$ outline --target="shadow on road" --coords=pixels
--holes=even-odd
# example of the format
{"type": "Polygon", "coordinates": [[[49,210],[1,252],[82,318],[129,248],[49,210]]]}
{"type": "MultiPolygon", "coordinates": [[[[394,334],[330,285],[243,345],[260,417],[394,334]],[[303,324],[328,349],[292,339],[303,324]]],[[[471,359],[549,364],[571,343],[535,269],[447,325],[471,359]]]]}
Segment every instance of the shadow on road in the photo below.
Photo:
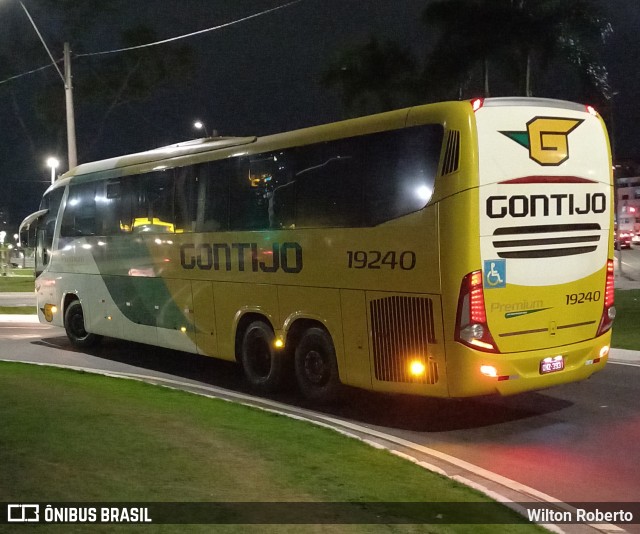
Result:
{"type": "MultiPolygon", "coordinates": [[[[570,402],[537,392],[508,397],[493,396],[470,399],[447,399],[427,398],[369,392],[353,388],[346,388],[339,402],[329,405],[317,405],[302,398],[293,387],[286,391],[261,397],[304,408],[314,410],[339,418],[354,420],[364,424],[421,432],[442,432],[486,427],[535,417],[559,411],[571,406],[570,402]]],[[[63,350],[84,353],[106,361],[116,362],[156,372],[163,373],[239,392],[255,395],[243,378],[241,368],[234,363],[172,350],[108,338],[95,348],[82,351],[73,347],[65,336],[55,336],[32,342],[37,345],[55,346],[63,350]]]]}

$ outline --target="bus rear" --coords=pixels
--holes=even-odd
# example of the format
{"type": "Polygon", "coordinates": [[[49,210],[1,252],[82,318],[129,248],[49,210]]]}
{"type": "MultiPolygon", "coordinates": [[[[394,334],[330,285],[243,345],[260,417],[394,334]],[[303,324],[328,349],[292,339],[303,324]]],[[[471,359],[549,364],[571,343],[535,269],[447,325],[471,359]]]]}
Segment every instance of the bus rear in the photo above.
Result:
{"type": "Polygon", "coordinates": [[[571,103],[544,99],[500,98],[474,102],[478,149],[478,198],[479,262],[476,269],[465,274],[461,283],[456,314],[455,342],[465,348],[465,354],[447,361],[448,375],[465,378],[450,381],[450,395],[455,396],[497,392],[511,394],[586,378],[603,367],[609,351],[610,331],[615,313],[613,305],[612,183],[609,145],[603,121],[591,107],[571,103]]]}

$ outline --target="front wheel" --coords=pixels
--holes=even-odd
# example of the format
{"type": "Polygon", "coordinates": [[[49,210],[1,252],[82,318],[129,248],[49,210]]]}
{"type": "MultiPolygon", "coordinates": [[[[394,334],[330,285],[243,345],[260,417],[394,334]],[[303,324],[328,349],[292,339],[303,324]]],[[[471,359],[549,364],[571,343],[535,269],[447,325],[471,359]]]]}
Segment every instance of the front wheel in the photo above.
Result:
{"type": "Polygon", "coordinates": [[[80,302],[76,300],[69,304],[65,312],[64,319],[64,326],[68,337],[74,346],[86,348],[94,345],[103,338],[99,335],[88,333],[85,328],[84,316],[82,306],[80,302]]]}
{"type": "Polygon", "coordinates": [[[304,332],[295,350],[295,371],[298,385],[303,395],[310,400],[321,402],[327,402],[338,399],[341,387],[334,346],[330,336],[324,329],[317,327],[311,327],[304,332]]]}

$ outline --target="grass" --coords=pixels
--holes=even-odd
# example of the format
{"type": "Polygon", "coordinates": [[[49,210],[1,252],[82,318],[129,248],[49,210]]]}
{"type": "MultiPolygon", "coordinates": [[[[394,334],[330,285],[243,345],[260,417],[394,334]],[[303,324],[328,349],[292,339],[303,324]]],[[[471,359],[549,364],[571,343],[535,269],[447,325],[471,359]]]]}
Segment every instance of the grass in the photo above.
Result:
{"type": "Polygon", "coordinates": [[[615,305],[617,313],[613,328],[612,339],[612,346],[618,348],[633,350],[640,350],[640,290],[617,290],[615,296],[615,305]]]}
{"type": "Polygon", "coordinates": [[[16,315],[14,314],[35,315],[37,312],[37,308],[34,306],[0,306],[0,315],[16,315]]]}
{"type": "Polygon", "coordinates": [[[0,292],[33,292],[35,288],[34,277],[33,271],[26,270],[28,271],[21,271],[20,275],[4,276],[0,276],[0,292]]]}
{"type": "MultiPolygon", "coordinates": [[[[107,501],[126,502],[247,502],[402,502],[492,502],[485,496],[397,457],[327,429],[236,404],[136,382],[52,368],[0,362],[0,464],[2,468],[0,502],[103,502],[107,501]]],[[[371,525],[309,525],[304,531],[363,532],[493,532],[499,522],[501,532],[541,531],[507,508],[488,505],[485,525],[371,525]]],[[[363,523],[379,523],[379,518],[362,507],[363,523]]],[[[70,524],[46,527],[55,532],[69,532],[70,524]]],[[[183,532],[186,527],[165,525],[161,531],[183,532]]],[[[299,532],[302,525],[289,525],[284,531],[299,532]]],[[[222,525],[222,531],[241,532],[231,525],[222,525]]],[[[255,532],[269,531],[268,525],[255,525],[255,532]]]]}

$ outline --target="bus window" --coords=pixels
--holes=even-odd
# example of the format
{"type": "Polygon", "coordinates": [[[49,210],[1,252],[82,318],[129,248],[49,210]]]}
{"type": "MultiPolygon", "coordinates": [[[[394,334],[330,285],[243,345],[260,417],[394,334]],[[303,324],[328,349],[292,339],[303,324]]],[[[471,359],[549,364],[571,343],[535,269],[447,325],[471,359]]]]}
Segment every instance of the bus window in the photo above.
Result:
{"type": "Polygon", "coordinates": [[[296,186],[296,227],[356,227],[362,225],[362,215],[363,185],[360,166],[362,150],[356,137],[347,139],[303,147],[296,151],[297,163],[296,186]]]}
{"type": "Polygon", "coordinates": [[[290,151],[281,151],[274,153],[257,155],[250,159],[249,171],[251,183],[256,201],[254,205],[257,218],[263,222],[262,228],[281,229],[295,227],[294,221],[295,183],[288,155],[290,151]]]}
{"type": "Polygon", "coordinates": [[[269,229],[271,225],[278,226],[277,222],[273,220],[273,206],[272,197],[274,188],[287,184],[290,180],[288,167],[284,161],[282,153],[269,153],[240,159],[237,171],[232,178],[230,186],[230,204],[234,207],[230,214],[230,230],[258,230],[269,229]],[[272,213],[270,219],[270,209],[272,213]]]}
{"type": "Polygon", "coordinates": [[[66,205],[62,220],[61,230],[60,234],[62,238],[71,238],[75,237],[96,235],[96,182],[74,185],[70,187],[66,205]]]}
{"type": "Polygon", "coordinates": [[[373,226],[403,216],[423,208],[432,196],[443,137],[443,127],[438,124],[417,127],[371,135],[366,148],[366,159],[362,164],[366,170],[365,205],[367,226],[373,226]]]}
{"type": "Polygon", "coordinates": [[[221,160],[202,165],[198,170],[198,202],[196,231],[200,232],[221,231],[228,229],[229,219],[229,183],[237,164],[236,160],[221,160]]]}
{"type": "Polygon", "coordinates": [[[198,166],[189,166],[176,169],[175,180],[175,208],[174,206],[175,215],[176,233],[193,232],[196,226],[199,172],[205,165],[198,166]]]}
{"type": "Polygon", "coordinates": [[[104,235],[115,235],[130,232],[132,224],[131,213],[131,194],[127,192],[130,190],[131,183],[131,179],[120,178],[117,178],[106,181],[104,193],[101,198],[97,193],[96,197],[101,199],[98,205],[98,217],[100,233],[104,235]]]}
{"type": "Polygon", "coordinates": [[[173,170],[164,170],[145,174],[133,181],[132,228],[133,232],[172,233],[175,231],[173,209],[173,170]]]}

